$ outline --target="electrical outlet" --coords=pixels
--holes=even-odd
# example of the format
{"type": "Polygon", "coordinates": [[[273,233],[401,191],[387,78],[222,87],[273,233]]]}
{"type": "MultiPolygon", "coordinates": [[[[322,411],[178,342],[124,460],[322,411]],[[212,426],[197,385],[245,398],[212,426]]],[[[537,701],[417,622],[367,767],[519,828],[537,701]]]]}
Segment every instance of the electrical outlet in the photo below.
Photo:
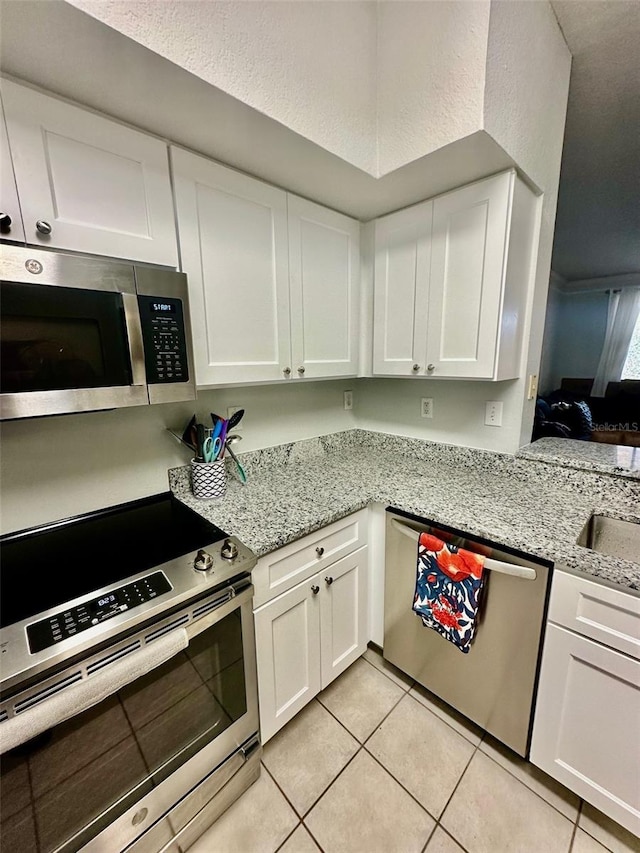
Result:
{"type": "MultiPolygon", "coordinates": [[[[245,407],[242,406],[228,406],[227,409],[227,419],[230,419],[233,414],[237,411],[245,407]]],[[[237,425],[233,427],[233,432],[242,430],[243,426],[243,419],[237,425]]]]}
{"type": "Polygon", "coordinates": [[[500,427],[502,425],[503,403],[496,401],[486,403],[485,418],[485,425],[500,427]]]}
{"type": "Polygon", "coordinates": [[[421,418],[433,418],[434,407],[434,403],[433,398],[421,398],[421,418]]]}
{"type": "Polygon", "coordinates": [[[345,390],[343,396],[343,400],[344,410],[353,410],[353,394],[352,390],[345,390]]]}

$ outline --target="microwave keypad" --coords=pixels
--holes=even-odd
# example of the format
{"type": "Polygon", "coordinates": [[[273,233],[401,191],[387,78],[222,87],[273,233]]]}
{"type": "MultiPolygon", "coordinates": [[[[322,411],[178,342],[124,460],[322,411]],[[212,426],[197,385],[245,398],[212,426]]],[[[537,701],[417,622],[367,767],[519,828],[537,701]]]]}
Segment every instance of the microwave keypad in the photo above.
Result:
{"type": "Polygon", "coordinates": [[[185,331],[181,300],[172,298],[139,296],[144,346],[147,381],[151,384],[185,382],[189,380],[185,337],[185,331]]]}
{"type": "Polygon", "coordinates": [[[172,588],[163,572],[155,572],[139,580],[120,587],[83,604],[58,613],[48,618],[27,626],[27,630],[30,652],[34,654],[124,612],[136,607],[168,591],[172,588]]]}

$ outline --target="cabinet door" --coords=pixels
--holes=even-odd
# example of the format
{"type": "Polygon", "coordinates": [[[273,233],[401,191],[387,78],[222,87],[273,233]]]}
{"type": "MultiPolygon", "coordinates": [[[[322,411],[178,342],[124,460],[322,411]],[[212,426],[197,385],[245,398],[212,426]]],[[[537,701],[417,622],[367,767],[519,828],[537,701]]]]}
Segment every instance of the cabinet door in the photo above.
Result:
{"type": "Polygon", "coordinates": [[[0,214],[3,218],[0,229],[0,239],[19,242],[24,242],[24,232],[15,180],[3,112],[0,105],[0,214]]]}
{"type": "Polygon", "coordinates": [[[321,634],[322,687],[325,687],[359,657],[364,653],[367,643],[367,614],[368,610],[367,589],[367,548],[365,547],[342,559],[317,576],[322,593],[320,636],[321,634]]]}
{"type": "Polygon", "coordinates": [[[378,375],[424,375],[426,354],[426,341],[429,288],[432,214],[433,202],[429,201],[379,219],[375,226],[374,313],[373,348],[373,374],[378,375]]]}
{"type": "Polygon", "coordinates": [[[502,304],[510,205],[513,191],[514,172],[507,173],[482,181],[435,199],[433,213],[431,276],[427,346],[428,375],[450,377],[491,379],[494,375],[502,304]]]}
{"type": "Polygon", "coordinates": [[[82,109],[4,80],[2,88],[7,125],[27,243],[172,266],[177,266],[177,248],[167,149],[164,142],[82,109]],[[35,226],[39,220],[48,223],[52,232],[47,236],[35,226]]]}
{"type": "Polygon", "coordinates": [[[255,611],[256,648],[261,730],[263,744],[305,706],[321,690],[320,643],[320,603],[318,594],[314,594],[312,587],[316,586],[318,578],[312,578],[255,611]]]}
{"type": "Polygon", "coordinates": [[[292,368],[294,377],[319,378],[356,375],[358,367],[358,333],[360,274],[359,243],[359,222],[316,204],[289,194],[288,201],[290,293],[291,299],[292,368]]]}
{"type": "Polygon", "coordinates": [[[290,339],[286,192],[180,149],[172,149],[178,225],[183,270],[188,277],[197,385],[209,385],[267,381],[285,378],[290,367],[290,339]]]}
{"type": "Polygon", "coordinates": [[[640,662],[555,625],[549,625],[547,630],[534,725],[531,755],[532,762],[635,834],[640,836],[640,763],[638,759],[638,734],[640,730],[640,662]]]}

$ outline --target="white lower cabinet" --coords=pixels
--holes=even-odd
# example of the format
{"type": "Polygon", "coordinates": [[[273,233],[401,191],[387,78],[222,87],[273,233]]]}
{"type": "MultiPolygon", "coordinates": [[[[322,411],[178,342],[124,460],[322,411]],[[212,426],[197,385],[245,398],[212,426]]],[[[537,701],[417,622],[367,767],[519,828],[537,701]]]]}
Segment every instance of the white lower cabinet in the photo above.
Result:
{"type": "Polygon", "coordinates": [[[367,546],[364,547],[324,568],[306,580],[260,607],[254,613],[256,636],[261,735],[264,744],[315,696],[364,652],[367,642],[367,546]]]}
{"type": "Polygon", "coordinates": [[[627,654],[633,635],[638,643],[640,621],[640,599],[581,578],[557,572],[552,590],[549,625],[546,634],[530,757],[533,763],[636,835],[640,835],[640,663],[638,652],[627,654]],[[608,646],[575,631],[582,621],[588,632],[608,630],[608,646]],[[569,626],[552,623],[561,619],[569,626]]]}

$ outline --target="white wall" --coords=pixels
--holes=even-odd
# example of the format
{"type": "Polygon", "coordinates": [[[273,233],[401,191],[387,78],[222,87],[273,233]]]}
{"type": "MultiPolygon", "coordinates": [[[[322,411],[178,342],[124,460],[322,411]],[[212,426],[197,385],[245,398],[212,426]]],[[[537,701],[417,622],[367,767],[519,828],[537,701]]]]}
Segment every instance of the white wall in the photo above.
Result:
{"type": "Polygon", "coordinates": [[[374,379],[360,380],[355,390],[355,405],[357,424],[360,428],[392,433],[434,441],[502,452],[514,452],[519,445],[521,398],[517,381],[493,382],[416,379],[374,379]],[[485,404],[489,401],[503,401],[503,427],[489,427],[484,424],[485,404]],[[420,416],[420,401],[422,397],[431,397],[434,401],[434,419],[425,419],[420,416]]]}
{"type": "Polygon", "coordinates": [[[375,80],[376,42],[376,3],[369,0],[294,2],[256,2],[184,0],[163,3],[156,0],[69,0],[76,6],[155,52],[373,175],[376,171],[376,103],[375,80]]]}
{"type": "Polygon", "coordinates": [[[551,260],[571,62],[571,56],[549,3],[543,2],[520,3],[509,0],[493,0],[491,6],[485,99],[485,128],[512,157],[542,192],[540,232],[534,287],[530,298],[528,331],[525,335],[525,348],[522,375],[513,394],[519,394],[521,401],[519,446],[530,440],[536,400],[526,400],[527,376],[539,373],[551,260]]]}
{"type": "Polygon", "coordinates": [[[351,428],[355,425],[354,412],[343,410],[343,390],[354,387],[352,380],[229,389],[201,392],[195,402],[8,422],[2,423],[2,454],[0,458],[0,477],[2,484],[1,528],[4,533],[163,491],[168,488],[167,468],[188,464],[191,453],[166,432],[166,427],[183,428],[194,411],[203,419],[212,410],[224,416],[227,406],[242,406],[246,409],[239,452],[351,428]]]}
{"type": "Polygon", "coordinates": [[[378,175],[384,175],[438,149],[472,134],[482,127],[490,4],[488,0],[460,0],[456,2],[419,2],[398,0],[378,3],[377,96],[378,134],[378,175]]]}

